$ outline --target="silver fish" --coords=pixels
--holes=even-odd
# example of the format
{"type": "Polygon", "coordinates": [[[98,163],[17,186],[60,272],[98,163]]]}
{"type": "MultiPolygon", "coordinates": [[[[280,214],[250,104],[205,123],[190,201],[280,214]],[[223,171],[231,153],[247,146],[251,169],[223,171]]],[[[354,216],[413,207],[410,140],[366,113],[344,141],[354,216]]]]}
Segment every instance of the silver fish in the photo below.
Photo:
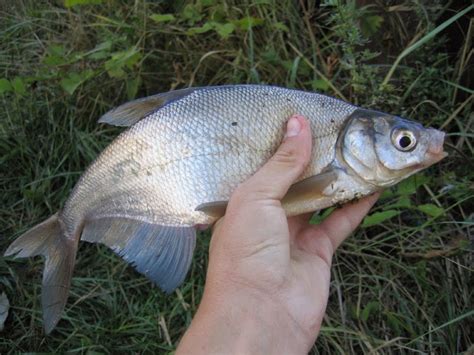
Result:
{"type": "Polygon", "coordinates": [[[104,115],[99,122],[131,127],[118,136],[89,167],[81,177],[62,209],[47,220],[28,231],[13,242],[4,254],[19,257],[42,255],[46,258],[43,278],[42,303],[45,332],[49,333],[55,326],[66,303],[79,240],[105,244],[168,293],[183,282],[191,262],[196,237],[195,226],[212,224],[224,214],[226,203],[237,185],[248,178],[274,154],[283,137],[287,120],[293,114],[301,114],[310,119],[313,137],[312,160],[298,182],[292,186],[282,202],[288,216],[309,212],[366,195],[391,185],[441,160],[446,154],[443,150],[444,133],[392,115],[360,108],[346,102],[320,94],[261,85],[238,85],[184,89],[157,95],[127,103],[104,115]]]}

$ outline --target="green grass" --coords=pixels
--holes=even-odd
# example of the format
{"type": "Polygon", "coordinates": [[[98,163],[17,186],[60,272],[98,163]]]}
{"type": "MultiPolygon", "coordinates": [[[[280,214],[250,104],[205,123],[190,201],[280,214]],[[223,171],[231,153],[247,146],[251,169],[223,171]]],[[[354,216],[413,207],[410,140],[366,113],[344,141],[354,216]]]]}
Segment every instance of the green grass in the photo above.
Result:
{"type": "MultiPolygon", "coordinates": [[[[183,87],[239,83],[264,83],[320,91],[368,107],[410,118],[447,130],[449,158],[386,193],[363,226],[347,241],[335,257],[331,293],[322,331],[313,349],[313,354],[404,354],[421,353],[454,354],[473,349],[474,335],[473,294],[474,155],[471,77],[473,22],[469,14],[439,33],[435,29],[464,8],[455,3],[402,1],[388,7],[384,1],[371,1],[370,7],[356,7],[351,2],[323,1],[319,9],[310,1],[222,1],[212,0],[164,2],[104,0],[94,4],[66,7],[62,1],[19,0],[0,7],[0,251],[25,230],[59,210],[81,173],[120,130],[95,123],[105,111],[132,98],[183,87]]],[[[141,352],[172,353],[196,310],[204,286],[209,235],[201,234],[192,268],[183,286],[171,296],[164,295],[107,248],[81,243],[66,311],[56,330],[49,337],[42,333],[40,298],[42,259],[13,260],[0,257],[0,291],[6,291],[12,307],[0,339],[0,352],[69,352],[92,353],[141,352]]]]}

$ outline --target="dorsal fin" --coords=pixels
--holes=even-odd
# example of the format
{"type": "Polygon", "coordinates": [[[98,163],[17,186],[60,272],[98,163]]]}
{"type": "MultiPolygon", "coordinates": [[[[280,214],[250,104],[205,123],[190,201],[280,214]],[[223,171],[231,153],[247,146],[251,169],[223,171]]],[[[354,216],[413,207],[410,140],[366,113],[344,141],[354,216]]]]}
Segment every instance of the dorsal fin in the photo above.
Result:
{"type": "Polygon", "coordinates": [[[101,117],[98,122],[118,126],[130,126],[169,103],[173,101],[178,100],[190,94],[199,88],[185,88],[187,89],[182,89],[159,94],[135,100],[124,104],[108,112],[101,117]]]}

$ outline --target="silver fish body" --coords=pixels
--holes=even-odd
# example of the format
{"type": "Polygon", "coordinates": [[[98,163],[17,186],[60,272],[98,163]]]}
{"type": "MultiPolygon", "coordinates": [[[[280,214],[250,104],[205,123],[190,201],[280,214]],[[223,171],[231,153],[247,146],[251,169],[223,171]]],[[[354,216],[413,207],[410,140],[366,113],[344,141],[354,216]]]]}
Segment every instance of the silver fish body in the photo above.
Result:
{"type": "Polygon", "coordinates": [[[288,215],[301,214],[365,195],[396,182],[440,160],[445,154],[442,149],[444,135],[439,131],[424,128],[419,124],[379,112],[364,110],[353,105],[324,95],[270,86],[238,85],[230,86],[185,89],[127,103],[105,115],[100,121],[118,125],[132,125],[109,145],[81,177],[62,210],[58,214],[27,232],[13,243],[5,254],[23,257],[41,254],[46,257],[42,296],[46,332],[53,330],[65,305],[79,239],[106,244],[169,293],[183,281],[190,264],[195,241],[195,225],[211,224],[223,214],[225,205],[236,186],[248,178],[272,156],[282,141],[288,117],[298,112],[310,120],[313,137],[312,159],[306,170],[282,202],[288,215]]]}
{"type": "MultiPolygon", "coordinates": [[[[172,102],[135,124],[116,139],[89,168],[67,202],[62,215],[66,224],[73,226],[90,215],[96,217],[122,215],[168,225],[190,225],[212,223],[212,218],[195,210],[197,206],[207,202],[228,200],[235,187],[250,176],[271,157],[281,142],[287,120],[292,114],[299,113],[307,117],[311,122],[314,140],[313,157],[310,165],[301,179],[318,174],[335,159],[335,144],[344,121],[357,107],[327,96],[282,88],[262,86],[230,86],[197,90],[180,100],[172,102]]],[[[320,207],[316,201],[313,210],[320,207]]]]}

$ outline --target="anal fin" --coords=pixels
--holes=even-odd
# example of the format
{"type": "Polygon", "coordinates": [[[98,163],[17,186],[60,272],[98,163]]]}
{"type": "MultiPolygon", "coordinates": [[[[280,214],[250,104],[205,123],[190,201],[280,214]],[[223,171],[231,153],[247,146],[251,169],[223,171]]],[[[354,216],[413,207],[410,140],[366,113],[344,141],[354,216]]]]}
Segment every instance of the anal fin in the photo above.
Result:
{"type": "Polygon", "coordinates": [[[196,235],[194,227],[180,226],[165,226],[122,217],[108,217],[86,221],[81,239],[89,242],[105,244],[129,263],[133,265],[136,270],[144,275],[159,286],[163,291],[170,293],[183,282],[190,266],[195,245],[196,235]]]}

